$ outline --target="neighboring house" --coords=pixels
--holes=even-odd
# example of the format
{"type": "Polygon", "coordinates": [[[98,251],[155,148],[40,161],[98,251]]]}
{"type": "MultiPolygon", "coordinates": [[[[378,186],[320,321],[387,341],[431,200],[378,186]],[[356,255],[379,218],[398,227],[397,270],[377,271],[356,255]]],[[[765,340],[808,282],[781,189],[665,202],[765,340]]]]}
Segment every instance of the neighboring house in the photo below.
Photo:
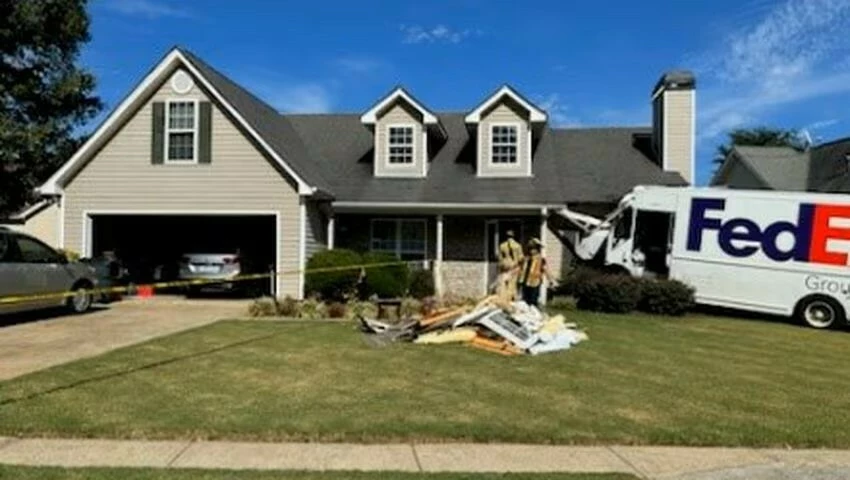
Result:
{"type": "Polygon", "coordinates": [[[33,236],[54,247],[60,247],[60,212],[59,203],[55,197],[46,197],[28,206],[16,214],[8,218],[0,219],[0,225],[6,226],[14,230],[18,230],[33,236]]]}
{"type": "Polygon", "coordinates": [[[763,189],[797,191],[810,191],[834,193],[850,193],[850,171],[847,166],[850,155],[850,137],[811,147],[803,151],[789,147],[734,146],[711,180],[711,185],[745,189],[763,189]]]}
{"type": "Polygon", "coordinates": [[[361,114],[281,114],[183,48],[175,48],[153,69],[92,135],[86,144],[40,188],[40,194],[57,201],[59,245],[89,256],[108,249],[127,255],[174,254],[213,249],[235,244],[264,258],[281,274],[276,283],[278,295],[304,296],[304,264],[313,253],[329,247],[387,252],[433,269],[438,291],[473,296],[482,295],[495,276],[494,250],[508,228],[524,239],[539,237],[557,274],[570,257],[554,232],[557,221],[549,212],[565,205],[593,213],[607,213],[624,193],[639,184],[681,185],[691,181],[694,168],[694,78],[684,71],[664,75],[652,93],[655,125],[645,128],[554,128],[546,112],[508,86],[503,86],[465,112],[436,112],[399,86],[361,114]]]}

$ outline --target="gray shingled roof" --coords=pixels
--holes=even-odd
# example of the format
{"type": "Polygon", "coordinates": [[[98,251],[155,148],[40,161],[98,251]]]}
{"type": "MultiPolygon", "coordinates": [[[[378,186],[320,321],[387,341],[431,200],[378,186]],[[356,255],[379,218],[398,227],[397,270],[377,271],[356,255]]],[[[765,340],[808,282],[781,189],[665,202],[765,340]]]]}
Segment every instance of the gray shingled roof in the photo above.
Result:
{"type": "Polygon", "coordinates": [[[328,183],[322,176],[313,159],[308,154],[304,144],[287,119],[275,109],[185,49],[179,51],[188,59],[213,86],[240,114],[245,120],[284,160],[306,183],[326,191],[328,183]]]}
{"type": "Polygon", "coordinates": [[[802,152],[788,147],[736,146],[732,148],[740,160],[770,188],[778,190],[805,191],[808,187],[808,179],[811,160],[808,152],[802,152]]]}
{"type": "Polygon", "coordinates": [[[448,136],[445,144],[430,147],[435,152],[427,177],[422,179],[374,178],[373,173],[373,135],[361,122],[359,114],[330,114],[312,115],[282,114],[185,49],[179,49],[185,56],[260,135],[306,182],[332,195],[336,200],[365,202],[492,203],[515,203],[614,202],[638,184],[684,185],[681,175],[664,171],[652,162],[648,147],[649,128],[545,129],[533,152],[533,178],[478,178],[475,174],[475,142],[471,140],[462,112],[437,114],[448,136]]]}
{"type": "Polygon", "coordinates": [[[735,157],[762,180],[767,188],[778,190],[795,191],[814,191],[836,193],[850,193],[850,172],[848,172],[847,157],[850,152],[850,139],[841,139],[816,146],[807,151],[800,151],[790,147],[744,146],[734,146],[735,157]]]}
{"type": "Polygon", "coordinates": [[[637,184],[685,184],[680,175],[662,171],[634,143],[635,135],[648,135],[649,128],[545,129],[534,151],[533,178],[479,178],[475,176],[475,145],[465,124],[463,113],[443,113],[438,116],[447,133],[447,142],[438,148],[430,164],[428,175],[422,179],[374,178],[373,173],[373,135],[361,122],[358,114],[286,115],[316,159],[320,158],[332,192],[337,200],[363,202],[416,202],[485,203],[498,202],[523,203],[614,202],[637,184]]]}

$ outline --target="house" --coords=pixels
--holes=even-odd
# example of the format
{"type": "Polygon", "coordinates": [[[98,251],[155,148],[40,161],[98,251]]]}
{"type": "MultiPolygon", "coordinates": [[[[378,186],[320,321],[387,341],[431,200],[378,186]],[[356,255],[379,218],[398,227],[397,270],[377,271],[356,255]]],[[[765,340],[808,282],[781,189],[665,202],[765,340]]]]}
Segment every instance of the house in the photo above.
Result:
{"type": "Polygon", "coordinates": [[[694,169],[695,78],[687,72],[665,73],[652,91],[654,121],[650,127],[555,129],[544,111],[509,85],[501,86],[464,112],[438,112],[400,86],[358,114],[282,114],[185,49],[175,48],[162,59],[104,121],[83,146],[38,191],[57,205],[57,245],[88,255],[115,249],[127,256],[171,256],[235,245],[257,256],[280,273],[275,284],[278,295],[304,296],[304,264],[313,253],[330,247],[388,252],[433,270],[438,291],[474,296],[483,294],[495,276],[494,248],[509,228],[525,239],[540,237],[556,274],[570,257],[556,235],[556,221],[548,213],[565,205],[592,213],[605,213],[636,184],[680,185],[691,181],[694,169]]]}
{"type": "Polygon", "coordinates": [[[813,146],[803,150],[790,147],[758,146],[734,146],[711,180],[711,186],[724,186],[729,188],[846,193],[850,192],[850,171],[847,164],[850,159],[850,137],[813,146]]]}

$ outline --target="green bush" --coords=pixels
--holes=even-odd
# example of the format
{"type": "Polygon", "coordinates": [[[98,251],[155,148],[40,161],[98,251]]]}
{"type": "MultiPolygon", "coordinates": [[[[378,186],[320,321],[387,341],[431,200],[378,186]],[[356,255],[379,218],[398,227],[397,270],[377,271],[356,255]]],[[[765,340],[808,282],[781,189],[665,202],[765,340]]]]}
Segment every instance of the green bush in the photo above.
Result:
{"type": "Polygon", "coordinates": [[[297,318],[300,314],[300,306],[301,306],[299,301],[289,296],[284,298],[277,301],[277,315],[284,317],[297,318]]]}
{"type": "Polygon", "coordinates": [[[356,301],[348,304],[346,319],[356,319],[359,317],[373,319],[377,318],[378,308],[374,303],[366,301],[356,301]]]}
{"type": "Polygon", "coordinates": [[[574,286],[574,294],[579,309],[612,313],[627,313],[633,311],[638,305],[641,299],[641,282],[631,277],[622,275],[601,275],[587,280],[574,286]]]}
{"type": "Polygon", "coordinates": [[[602,271],[586,266],[579,266],[566,273],[560,280],[553,293],[557,296],[574,296],[577,286],[603,275],[602,271]]]}
{"type": "Polygon", "coordinates": [[[311,270],[362,265],[363,261],[360,255],[353,251],[342,249],[334,249],[317,252],[307,261],[307,269],[305,291],[310,295],[318,295],[325,300],[336,301],[345,301],[352,297],[356,294],[358,282],[360,278],[360,268],[355,268],[326,272],[310,272],[311,270]]]}
{"type": "Polygon", "coordinates": [[[400,317],[405,319],[420,316],[422,315],[423,306],[423,302],[415,298],[407,297],[402,300],[399,310],[400,317]]]}
{"type": "Polygon", "coordinates": [[[347,308],[346,304],[338,302],[334,302],[327,307],[327,314],[328,318],[337,319],[341,318],[345,318],[347,313],[347,308]]]}
{"type": "Polygon", "coordinates": [[[248,314],[251,317],[271,317],[277,315],[277,306],[275,300],[272,298],[264,297],[256,299],[249,305],[248,314]]]}
{"type": "Polygon", "coordinates": [[[694,304],[694,289],[691,287],[677,280],[643,280],[641,287],[641,299],[638,305],[638,309],[645,312],[655,314],[677,316],[685,314],[694,304]]]}
{"type": "MultiPolygon", "coordinates": [[[[366,268],[361,293],[361,298],[368,298],[374,296],[381,298],[395,298],[404,296],[408,290],[410,282],[410,270],[407,264],[399,263],[392,265],[386,265],[366,268]]],[[[362,259],[364,265],[376,264],[385,264],[399,261],[396,257],[391,255],[378,253],[366,253],[362,259]]]]}
{"type": "Polygon", "coordinates": [[[304,300],[300,304],[299,318],[311,320],[325,319],[328,315],[328,313],[326,305],[320,301],[314,298],[304,300]]]}
{"type": "Polygon", "coordinates": [[[69,262],[76,262],[80,260],[81,256],[78,252],[74,251],[75,250],[59,248],[57,252],[64,256],[69,262]]]}
{"type": "Polygon", "coordinates": [[[409,295],[420,300],[433,296],[435,294],[434,275],[431,270],[417,269],[411,273],[409,291],[409,295]]]}

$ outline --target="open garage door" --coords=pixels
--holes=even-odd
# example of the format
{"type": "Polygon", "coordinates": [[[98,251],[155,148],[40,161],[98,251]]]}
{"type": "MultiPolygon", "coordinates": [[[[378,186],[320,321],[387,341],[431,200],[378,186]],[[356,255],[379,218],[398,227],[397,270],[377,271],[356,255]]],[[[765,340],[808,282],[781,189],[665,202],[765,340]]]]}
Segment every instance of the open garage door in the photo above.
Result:
{"type": "Polygon", "coordinates": [[[244,273],[265,273],[276,264],[277,239],[276,216],[270,215],[178,215],[91,215],[91,252],[94,256],[110,251],[115,252],[130,273],[131,281],[138,283],[175,280],[178,276],[179,262],[184,255],[206,253],[217,254],[238,253],[248,260],[253,271],[244,273]]]}

